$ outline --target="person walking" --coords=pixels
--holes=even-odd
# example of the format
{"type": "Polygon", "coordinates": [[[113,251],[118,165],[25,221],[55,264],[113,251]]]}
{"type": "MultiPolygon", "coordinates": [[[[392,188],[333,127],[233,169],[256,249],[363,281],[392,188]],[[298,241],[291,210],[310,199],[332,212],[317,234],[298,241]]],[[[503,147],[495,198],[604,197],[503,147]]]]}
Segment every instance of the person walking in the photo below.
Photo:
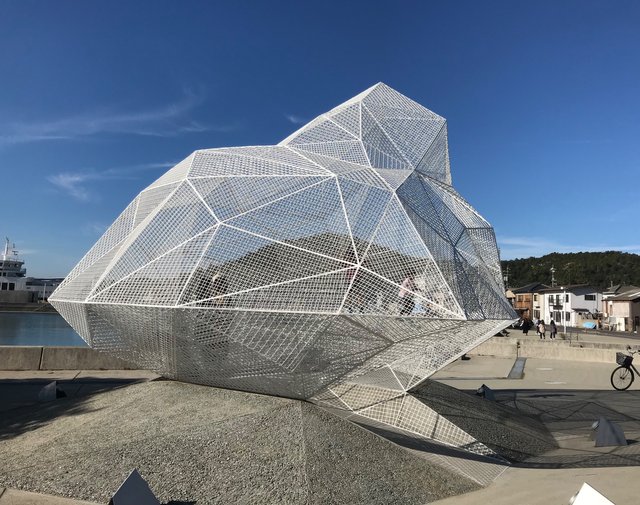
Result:
{"type": "Polygon", "coordinates": [[[550,321],[550,339],[555,339],[557,334],[557,327],[553,319],[551,320],[550,321]]]}
{"type": "Polygon", "coordinates": [[[531,321],[527,318],[524,318],[522,324],[522,331],[524,336],[528,335],[528,332],[532,325],[531,321]]]}
{"type": "Polygon", "coordinates": [[[540,320],[538,328],[538,330],[541,339],[546,339],[546,329],[545,324],[543,320],[540,320]]]}

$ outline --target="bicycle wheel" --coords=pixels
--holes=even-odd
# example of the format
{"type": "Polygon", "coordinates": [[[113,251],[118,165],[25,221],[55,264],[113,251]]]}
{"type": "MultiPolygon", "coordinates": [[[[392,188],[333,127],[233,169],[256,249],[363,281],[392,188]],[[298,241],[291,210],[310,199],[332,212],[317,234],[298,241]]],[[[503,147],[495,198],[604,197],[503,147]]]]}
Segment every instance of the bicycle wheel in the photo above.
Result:
{"type": "Polygon", "coordinates": [[[611,377],[611,383],[614,389],[619,390],[625,390],[630,387],[634,380],[634,374],[632,370],[623,366],[619,366],[612,372],[611,377]]]}

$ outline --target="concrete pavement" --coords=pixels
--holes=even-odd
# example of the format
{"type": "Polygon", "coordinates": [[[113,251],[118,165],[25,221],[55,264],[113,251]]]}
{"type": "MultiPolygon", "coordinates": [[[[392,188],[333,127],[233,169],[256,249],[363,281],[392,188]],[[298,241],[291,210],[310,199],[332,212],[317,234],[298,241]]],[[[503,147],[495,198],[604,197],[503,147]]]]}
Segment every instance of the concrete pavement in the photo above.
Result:
{"type": "MultiPolygon", "coordinates": [[[[545,420],[560,446],[556,453],[527,465],[511,466],[487,488],[433,502],[438,505],[468,505],[482,503],[501,505],[520,503],[529,505],[566,504],[585,481],[616,504],[635,503],[640,495],[640,469],[638,457],[640,450],[640,379],[626,392],[613,391],[608,380],[615,363],[576,362],[553,359],[527,358],[521,379],[507,379],[515,359],[473,355],[469,361],[457,360],[436,374],[433,379],[460,389],[474,391],[484,383],[495,391],[498,401],[535,409],[536,415],[545,420]],[[625,435],[632,443],[626,448],[595,448],[588,437],[592,420],[599,415],[604,415],[624,425],[625,435]]],[[[119,370],[115,371],[46,371],[0,372],[0,381],[20,383],[23,390],[0,406],[0,410],[32,401],[41,386],[51,380],[60,380],[70,395],[88,394],[103,383],[120,388],[128,383],[155,378],[155,373],[119,370]]],[[[9,489],[0,492],[0,505],[66,505],[91,503],[9,489]]]]}
{"type": "Polygon", "coordinates": [[[560,449],[537,469],[534,462],[528,467],[510,467],[485,489],[433,502],[438,505],[469,505],[483,503],[495,505],[512,505],[516,503],[531,505],[567,504],[585,481],[616,504],[637,503],[640,495],[640,470],[638,454],[640,449],[640,380],[632,385],[629,391],[619,392],[612,389],[609,379],[615,364],[578,362],[527,358],[523,378],[514,380],[506,378],[513,359],[474,356],[468,361],[458,360],[436,374],[434,379],[462,390],[475,390],[484,383],[495,391],[498,399],[512,395],[514,402],[524,403],[542,399],[548,410],[539,412],[540,417],[554,420],[547,425],[560,443],[560,449]],[[622,450],[621,459],[610,459],[619,448],[595,448],[593,441],[589,440],[590,424],[601,414],[625,426],[625,435],[632,443],[622,450]],[[584,464],[585,468],[543,468],[558,462],[570,461],[570,467],[584,464]],[[574,416],[564,418],[563,405],[572,409],[574,416]],[[584,460],[570,460],[577,454],[584,454],[584,460]],[[624,457],[632,466],[608,466],[624,463],[624,457]]]}

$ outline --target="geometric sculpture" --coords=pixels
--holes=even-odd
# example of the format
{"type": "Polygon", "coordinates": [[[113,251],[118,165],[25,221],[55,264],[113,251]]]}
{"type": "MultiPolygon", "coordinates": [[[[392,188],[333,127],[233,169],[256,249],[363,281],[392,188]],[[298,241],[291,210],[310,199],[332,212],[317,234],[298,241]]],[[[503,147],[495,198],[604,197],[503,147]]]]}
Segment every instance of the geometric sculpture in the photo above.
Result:
{"type": "Polygon", "coordinates": [[[611,501],[607,499],[607,498],[585,482],[581,487],[578,493],[573,496],[569,501],[569,505],[616,505],[611,501]]]}
{"type": "Polygon", "coordinates": [[[601,416],[595,424],[594,422],[595,428],[594,426],[595,433],[593,437],[595,441],[595,447],[620,446],[624,446],[629,445],[623,430],[620,425],[609,420],[601,416]]]}
{"type": "Polygon", "coordinates": [[[148,484],[140,474],[137,469],[134,469],[120,486],[116,492],[109,501],[109,505],[160,505],[160,503],[153,493],[148,484]]]}
{"type": "Polygon", "coordinates": [[[411,388],[513,322],[515,315],[505,296],[494,230],[451,186],[446,120],[381,83],[315,119],[277,145],[197,150],[154,182],[134,199],[49,298],[53,305],[92,348],[113,354],[172,379],[307,400],[486,455],[492,453],[409,395],[411,388]]]}

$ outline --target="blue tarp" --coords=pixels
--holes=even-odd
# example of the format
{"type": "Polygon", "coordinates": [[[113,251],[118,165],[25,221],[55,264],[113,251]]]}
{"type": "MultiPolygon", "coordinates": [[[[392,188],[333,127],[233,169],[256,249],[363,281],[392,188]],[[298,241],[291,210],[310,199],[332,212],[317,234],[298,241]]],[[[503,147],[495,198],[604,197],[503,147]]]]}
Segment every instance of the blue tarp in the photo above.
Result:
{"type": "Polygon", "coordinates": [[[583,325],[584,328],[593,329],[597,328],[596,327],[596,323],[594,322],[584,322],[583,325]]]}

